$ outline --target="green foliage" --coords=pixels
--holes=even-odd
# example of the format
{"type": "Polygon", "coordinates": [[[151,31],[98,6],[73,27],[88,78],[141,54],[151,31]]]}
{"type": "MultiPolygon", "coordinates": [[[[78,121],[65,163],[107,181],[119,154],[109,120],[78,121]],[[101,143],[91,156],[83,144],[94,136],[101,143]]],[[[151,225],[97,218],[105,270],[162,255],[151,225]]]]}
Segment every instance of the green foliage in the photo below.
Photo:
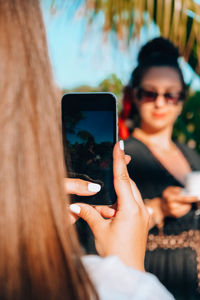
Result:
{"type": "Polygon", "coordinates": [[[102,81],[99,86],[100,91],[105,92],[110,92],[114,93],[117,97],[121,95],[122,89],[123,86],[121,81],[115,74],[111,74],[111,75],[102,81]]]}
{"type": "Polygon", "coordinates": [[[193,148],[198,152],[200,153],[200,90],[189,97],[186,101],[184,105],[183,110],[176,123],[174,128],[173,137],[174,139],[185,143],[192,148],[193,148]]]}
{"type": "Polygon", "coordinates": [[[118,98],[120,96],[122,91],[123,85],[121,81],[115,74],[112,74],[110,75],[102,81],[100,83],[97,87],[85,86],[80,86],[70,90],[65,89],[64,91],[63,89],[63,93],[74,92],[111,92],[115,94],[118,98]]]}
{"type": "Polygon", "coordinates": [[[128,42],[132,39],[140,37],[141,30],[144,26],[148,27],[154,21],[159,28],[161,35],[169,39],[177,46],[178,46],[181,54],[197,74],[200,74],[200,41],[199,37],[200,25],[199,19],[200,13],[200,5],[199,1],[189,0],[119,0],[84,0],[85,14],[90,24],[94,21],[99,12],[103,13],[105,21],[104,20],[103,32],[107,33],[111,32],[116,34],[118,40],[123,40],[128,42]]]}

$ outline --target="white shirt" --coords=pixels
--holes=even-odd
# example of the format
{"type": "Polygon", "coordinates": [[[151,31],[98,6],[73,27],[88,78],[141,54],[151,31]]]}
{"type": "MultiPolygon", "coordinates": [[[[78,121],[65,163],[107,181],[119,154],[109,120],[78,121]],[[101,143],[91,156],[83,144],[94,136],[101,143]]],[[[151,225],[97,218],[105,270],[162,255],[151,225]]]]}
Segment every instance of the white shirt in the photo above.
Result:
{"type": "Polygon", "coordinates": [[[134,269],[123,264],[117,256],[111,256],[104,258],[94,255],[88,255],[81,258],[86,268],[91,279],[95,286],[101,300],[167,300],[174,300],[174,298],[168,291],[159,281],[153,274],[142,272],[134,269]]]}

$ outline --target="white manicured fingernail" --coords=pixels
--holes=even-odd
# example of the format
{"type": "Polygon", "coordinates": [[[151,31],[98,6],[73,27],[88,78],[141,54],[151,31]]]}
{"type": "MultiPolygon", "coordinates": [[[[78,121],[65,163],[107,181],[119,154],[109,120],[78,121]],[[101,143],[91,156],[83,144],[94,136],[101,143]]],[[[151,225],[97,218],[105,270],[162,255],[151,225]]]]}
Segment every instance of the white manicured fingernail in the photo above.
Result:
{"type": "Polygon", "coordinates": [[[150,215],[151,215],[155,212],[154,211],[151,207],[147,207],[147,209],[150,215]]]}
{"type": "Polygon", "coordinates": [[[70,207],[70,211],[76,214],[79,214],[81,210],[80,206],[79,206],[75,204],[71,204],[70,207]]]}
{"type": "Polygon", "coordinates": [[[89,183],[88,186],[88,190],[91,192],[99,192],[101,189],[101,185],[94,183],[89,183]]]}
{"type": "Polygon", "coordinates": [[[121,139],[119,143],[120,144],[120,148],[123,152],[124,150],[124,141],[122,140],[121,139]]]}

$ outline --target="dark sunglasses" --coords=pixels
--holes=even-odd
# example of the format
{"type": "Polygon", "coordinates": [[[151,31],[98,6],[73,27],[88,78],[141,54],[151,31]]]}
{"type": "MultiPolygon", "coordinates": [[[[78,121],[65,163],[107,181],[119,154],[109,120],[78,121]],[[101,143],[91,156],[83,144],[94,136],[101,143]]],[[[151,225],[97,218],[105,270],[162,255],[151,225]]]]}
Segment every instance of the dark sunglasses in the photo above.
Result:
{"type": "Polygon", "coordinates": [[[176,105],[179,101],[183,101],[185,97],[185,93],[183,91],[181,92],[175,93],[177,92],[167,92],[163,94],[161,94],[157,92],[148,90],[141,87],[137,89],[137,97],[139,101],[149,102],[153,102],[156,101],[157,97],[161,95],[165,98],[165,102],[168,104],[176,105]]]}

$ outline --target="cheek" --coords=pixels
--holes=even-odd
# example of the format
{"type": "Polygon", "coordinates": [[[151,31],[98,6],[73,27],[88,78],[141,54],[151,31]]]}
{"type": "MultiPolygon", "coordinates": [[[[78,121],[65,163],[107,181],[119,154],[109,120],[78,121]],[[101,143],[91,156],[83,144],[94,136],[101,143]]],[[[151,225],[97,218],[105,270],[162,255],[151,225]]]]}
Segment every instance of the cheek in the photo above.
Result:
{"type": "Polygon", "coordinates": [[[145,103],[147,104],[140,105],[138,108],[139,113],[141,118],[149,117],[152,113],[153,107],[154,106],[150,103],[145,103]]]}
{"type": "Polygon", "coordinates": [[[176,120],[177,119],[181,112],[181,107],[176,107],[175,109],[171,109],[168,114],[170,116],[168,117],[172,117],[170,118],[176,120]]]}

